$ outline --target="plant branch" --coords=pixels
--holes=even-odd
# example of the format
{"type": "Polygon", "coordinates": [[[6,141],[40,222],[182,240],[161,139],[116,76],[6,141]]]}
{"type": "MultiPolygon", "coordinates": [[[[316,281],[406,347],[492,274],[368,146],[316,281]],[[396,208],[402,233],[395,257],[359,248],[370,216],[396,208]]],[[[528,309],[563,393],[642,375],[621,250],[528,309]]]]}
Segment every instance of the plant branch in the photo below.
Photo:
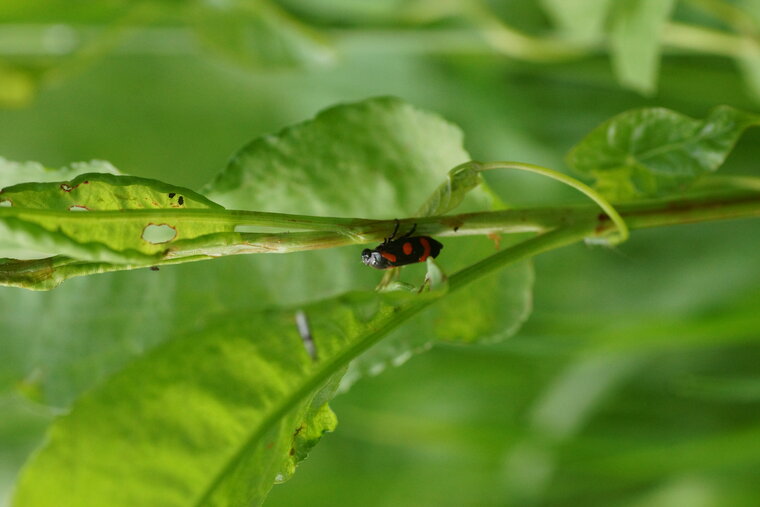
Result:
{"type": "MultiPolygon", "coordinates": [[[[297,226],[307,231],[262,233],[235,232],[211,234],[192,239],[175,241],[155,264],[172,264],[202,260],[225,255],[256,253],[282,253],[329,248],[382,240],[394,226],[394,220],[379,220],[291,215],[231,210],[134,210],[79,213],[49,211],[0,207],[0,218],[7,216],[60,218],[64,220],[82,220],[95,216],[108,219],[136,217],[155,220],[157,215],[164,219],[218,221],[225,223],[278,227],[297,226]]],[[[567,232],[573,238],[582,233],[581,239],[603,238],[616,228],[608,214],[600,211],[595,204],[559,207],[505,210],[442,216],[407,218],[399,221],[402,228],[417,224],[418,234],[447,237],[456,236],[558,231],[567,232]]],[[[638,201],[616,206],[618,211],[631,230],[728,219],[760,217],[760,193],[754,179],[736,188],[709,190],[675,199],[638,201]]],[[[75,276],[145,267],[150,264],[109,264],[57,256],[49,258],[24,261],[8,259],[0,263],[0,282],[6,285],[50,290],[64,280],[75,276]]]]}

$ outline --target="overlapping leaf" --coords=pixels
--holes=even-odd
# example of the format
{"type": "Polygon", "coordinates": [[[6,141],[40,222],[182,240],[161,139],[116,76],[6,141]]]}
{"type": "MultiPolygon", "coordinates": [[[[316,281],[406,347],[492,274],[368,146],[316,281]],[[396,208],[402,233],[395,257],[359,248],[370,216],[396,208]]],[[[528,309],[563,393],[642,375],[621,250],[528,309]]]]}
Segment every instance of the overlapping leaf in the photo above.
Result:
{"type": "MultiPolygon", "coordinates": [[[[529,309],[530,268],[526,264],[488,281],[475,292],[458,291],[446,311],[430,310],[420,323],[406,329],[398,327],[407,302],[439,297],[443,293],[347,295],[308,307],[307,312],[317,347],[319,372],[302,351],[297,359],[286,357],[302,346],[289,311],[265,311],[261,308],[318,299],[358,286],[372,289],[379,274],[361,265],[357,248],[280,256],[247,256],[206,264],[85,280],[44,295],[51,325],[21,344],[18,333],[2,333],[16,365],[2,377],[17,382],[40,401],[64,405],[85,388],[95,389],[52,429],[49,444],[27,471],[18,498],[20,503],[36,501],[44,495],[88,483],[80,504],[99,501],[108,494],[129,504],[157,495],[192,503],[244,504],[262,497],[275,478],[286,479],[323,430],[333,427],[334,420],[324,407],[349,361],[395,328],[399,333],[382,360],[406,358],[414,348],[438,337],[466,341],[513,331],[529,309]],[[138,488],[126,494],[110,477],[167,477],[178,488],[138,488]],[[77,329],[60,338],[57,322],[69,322],[77,329]],[[147,458],[142,465],[129,459],[132,448],[147,458]],[[180,458],[188,472],[172,470],[175,458],[180,458]],[[120,443],[116,435],[128,435],[133,446],[120,443]],[[86,433],[93,443],[78,448],[86,433]],[[256,433],[239,433],[245,423],[256,433]],[[93,340],[99,331],[110,339],[93,340]],[[223,318],[209,316],[221,309],[223,318]]],[[[452,168],[470,158],[461,148],[461,133],[454,126],[395,99],[378,99],[331,109],[311,121],[255,142],[239,153],[209,191],[215,199],[229,206],[262,210],[384,218],[412,214],[452,168]]],[[[495,251],[493,242],[480,238],[453,239],[440,264],[449,273],[495,251]]],[[[471,184],[453,186],[451,197],[438,192],[437,201],[457,204],[471,184]]],[[[422,283],[422,266],[414,266],[406,277],[411,283],[422,283]]],[[[5,298],[4,309],[31,303],[27,298],[5,298]]],[[[488,205],[489,200],[476,194],[468,206],[488,205]]],[[[24,327],[11,319],[3,324],[5,331],[24,327]]],[[[433,206],[440,212],[450,208],[449,204],[433,206]]]]}
{"type": "MultiPolygon", "coordinates": [[[[455,126],[393,98],[379,98],[348,106],[339,106],[320,113],[313,121],[287,128],[277,136],[258,139],[237,153],[228,167],[204,193],[229,208],[249,206],[259,210],[311,214],[387,218],[447,213],[455,208],[459,212],[489,209],[493,201],[486,192],[474,188],[481,183],[481,176],[469,167],[459,165],[471,159],[462,147],[462,134],[455,126]]],[[[510,336],[526,318],[531,305],[532,268],[528,262],[503,270],[497,277],[481,280],[452,295],[386,340],[352,367],[348,382],[362,374],[380,371],[390,364],[397,364],[438,338],[464,343],[510,336]]],[[[303,293],[307,287],[327,295],[336,293],[329,290],[343,285],[346,275],[370,287],[377,282],[377,274],[359,263],[359,249],[309,253],[312,268],[301,279],[291,276],[286,291],[279,292],[277,297],[303,293]]],[[[491,240],[474,237],[444,239],[444,250],[437,260],[445,272],[451,273],[495,252],[498,246],[491,240]]],[[[257,258],[254,262],[258,266],[266,265],[269,276],[285,277],[284,270],[300,273],[300,259],[274,260],[257,258]]],[[[404,268],[402,280],[418,286],[424,277],[423,265],[404,268]]]]}

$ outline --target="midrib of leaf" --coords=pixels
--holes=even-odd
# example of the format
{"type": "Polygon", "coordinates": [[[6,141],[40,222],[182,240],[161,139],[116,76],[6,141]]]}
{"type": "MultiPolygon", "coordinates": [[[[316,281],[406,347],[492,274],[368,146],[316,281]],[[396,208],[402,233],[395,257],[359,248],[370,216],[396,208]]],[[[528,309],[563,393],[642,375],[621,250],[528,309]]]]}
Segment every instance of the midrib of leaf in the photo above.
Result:
{"type": "Polygon", "coordinates": [[[639,156],[635,157],[637,161],[642,161],[668,151],[683,147],[688,144],[713,137],[718,137],[716,136],[704,136],[699,134],[686,138],[686,139],[668,144],[661,145],[643,152],[639,156]]]}
{"type": "MultiPolygon", "coordinates": [[[[644,160],[652,157],[664,152],[683,147],[688,144],[723,136],[721,135],[721,130],[711,135],[704,135],[702,132],[705,126],[703,124],[696,134],[680,141],[661,145],[643,152],[635,159],[640,160],[644,160]]],[[[744,129],[751,126],[759,124],[760,120],[755,120],[744,125],[744,129]]]]}
{"type": "Polygon", "coordinates": [[[335,229],[336,225],[355,225],[364,221],[358,219],[337,217],[311,216],[241,210],[195,209],[168,209],[164,208],[148,209],[94,210],[78,213],[46,209],[6,207],[0,207],[0,216],[21,217],[25,215],[45,217],[53,217],[61,221],[123,221],[127,219],[158,220],[185,220],[194,222],[239,225],[256,225],[276,227],[281,227],[299,225],[312,230],[330,230],[335,229]]]}
{"type": "Polygon", "coordinates": [[[235,467],[243,458],[249,452],[255,447],[263,436],[302,401],[329,379],[329,377],[375,343],[396,326],[433,302],[438,298],[411,305],[397,313],[396,317],[387,321],[377,329],[321,365],[314,374],[306,377],[306,382],[289,396],[285,397],[282,402],[262,422],[241,447],[239,451],[233,455],[226,465],[220,470],[205,489],[200,497],[193,505],[200,507],[206,505],[208,501],[227,475],[233,471],[235,467]]]}

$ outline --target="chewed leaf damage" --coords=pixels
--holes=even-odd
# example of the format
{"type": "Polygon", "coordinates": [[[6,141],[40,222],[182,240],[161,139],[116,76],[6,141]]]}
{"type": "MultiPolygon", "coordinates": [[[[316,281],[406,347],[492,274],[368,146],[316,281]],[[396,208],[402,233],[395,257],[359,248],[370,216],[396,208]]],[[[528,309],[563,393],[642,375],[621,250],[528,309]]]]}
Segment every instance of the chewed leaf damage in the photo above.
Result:
{"type": "Polygon", "coordinates": [[[144,240],[152,244],[158,244],[167,243],[173,240],[177,236],[177,232],[176,228],[168,224],[157,224],[149,223],[143,230],[141,237],[144,240]]]}

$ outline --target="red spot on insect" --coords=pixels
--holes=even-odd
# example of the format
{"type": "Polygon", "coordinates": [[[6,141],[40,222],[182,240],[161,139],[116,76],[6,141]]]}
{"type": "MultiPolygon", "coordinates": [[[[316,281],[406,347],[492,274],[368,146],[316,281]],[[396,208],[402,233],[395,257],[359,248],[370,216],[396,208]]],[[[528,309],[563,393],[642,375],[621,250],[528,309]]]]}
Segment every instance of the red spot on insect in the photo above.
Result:
{"type": "Polygon", "coordinates": [[[429,241],[424,237],[420,237],[419,240],[420,243],[423,247],[423,254],[419,257],[419,262],[423,262],[429,257],[431,249],[429,241]]]}
{"type": "Polygon", "coordinates": [[[274,442],[270,442],[266,444],[266,448],[268,449],[272,449],[274,445],[274,442]]]}
{"type": "Polygon", "coordinates": [[[397,262],[397,256],[393,254],[386,251],[381,251],[380,253],[382,257],[393,263],[397,262]]]}
{"type": "Polygon", "coordinates": [[[83,184],[89,184],[89,181],[85,180],[84,182],[83,180],[83,184]]]}
{"type": "Polygon", "coordinates": [[[412,254],[413,248],[412,244],[409,242],[405,242],[403,245],[403,253],[408,256],[412,254]]]}

